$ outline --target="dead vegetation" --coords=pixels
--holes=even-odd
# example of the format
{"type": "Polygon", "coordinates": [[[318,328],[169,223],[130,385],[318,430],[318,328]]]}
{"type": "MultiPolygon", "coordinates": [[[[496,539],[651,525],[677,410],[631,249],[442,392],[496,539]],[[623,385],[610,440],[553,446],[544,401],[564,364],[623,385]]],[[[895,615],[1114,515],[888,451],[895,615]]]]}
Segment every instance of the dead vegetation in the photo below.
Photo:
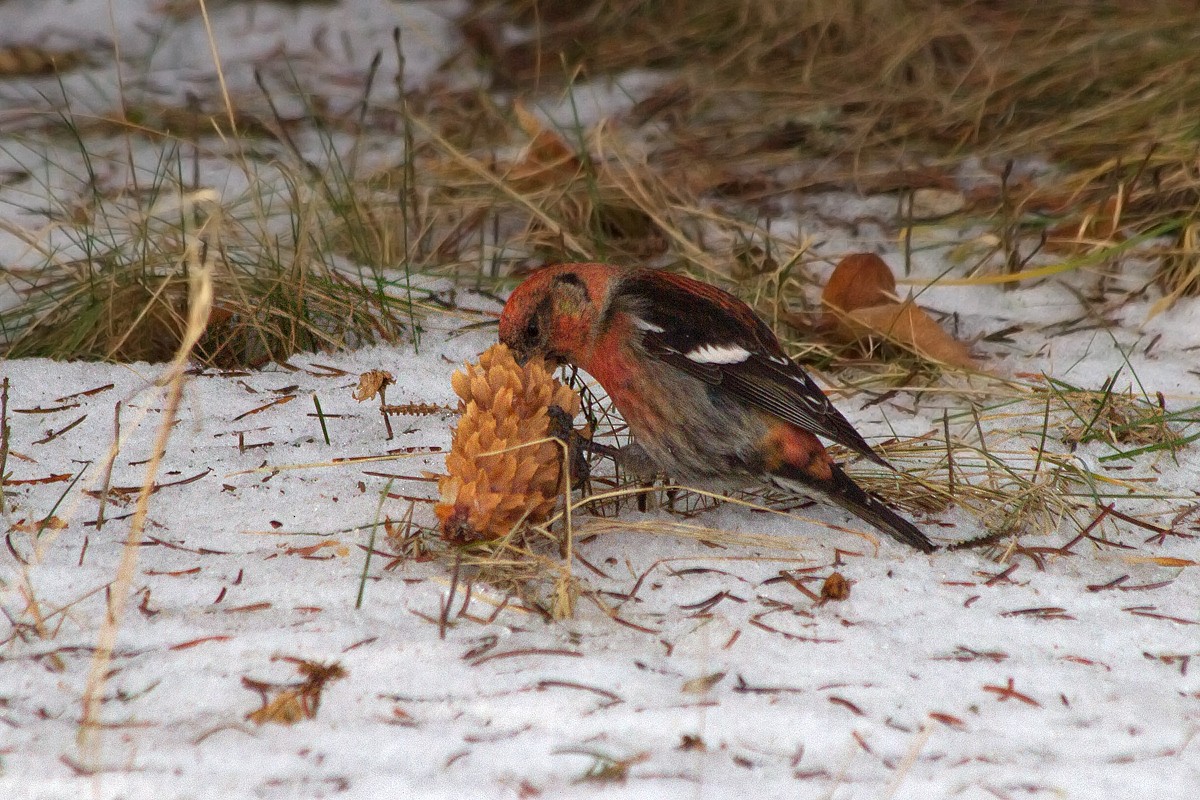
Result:
{"type": "Polygon", "coordinates": [[[1013,218],[1025,234],[1044,231],[1059,248],[1086,248],[1150,230],[1177,237],[1173,247],[1186,254],[1193,251],[1185,233],[1197,209],[1197,137],[1190,111],[1200,99],[1196,9],[1186,1],[1107,9],[1088,2],[939,3],[896,0],[793,2],[595,2],[584,4],[518,1],[480,4],[464,24],[468,40],[499,87],[551,86],[641,68],[665,70],[670,78],[655,94],[641,100],[621,125],[656,131],[653,164],[668,186],[717,200],[755,205],[791,193],[841,186],[869,193],[954,189],[953,166],[971,156],[995,164],[995,181],[966,192],[964,210],[993,218],[998,227],[1013,218]],[[1052,184],[999,180],[1007,158],[1043,156],[1060,169],[1052,184]],[[537,34],[528,41],[503,47],[499,33],[505,23],[529,26],[537,34]],[[800,173],[779,168],[807,163],[800,173]]]}
{"type": "MultiPolygon", "coordinates": [[[[25,235],[45,260],[20,271],[21,305],[4,311],[3,346],[9,355],[161,360],[173,351],[183,313],[178,241],[190,233],[187,221],[161,209],[192,184],[179,162],[192,142],[205,148],[219,135],[256,133],[260,147],[275,154],[280,173],[266,178],[236,149],[232,159],[253,183],[249,197],[221,199],[221,236],[206,239],[220,253],[212,327],[199,352],[213,363],[259,364],[301,351],[416,335],[412,275],[448,274],[478,286],[545,260],[600,259],[680,267],[717,279],[752,277],[748,290],[772,289],[774,304],[802,305],[811,243],[772,235],[769,223],[786,201],[835,189],[916,199],[962,218],[977,220],[995,230],[995,246],[979,254],[967,277],[1024,272],[1034,254],[1066,258],[1065,268],[1120,261],[1130,241],[1151,244],[1168,303],[1196,290],[1197,137],[1191,111],[1200,103],[1197,12],[1189,2],[1168,2],[1117,9],[1080,1],[998,4],[977,0],[937,3],[909,0],[655,3],[510,0],[475,4],[459,23],[464,49],[443,68],[470,66],[482,73],[479,90],[434,88],[385,99],[378,62],[363,75],[361,106],[351,115],[331,115],[320,97],[307,100],[308,120],[280,114],[275,97],[306,90],[259,83],[261,98],[210,98],[180,111],[125,97],[126,119],[80,121],[64,114],[50,132],[82,143],[101,128],[119,136],[154,134],[163,151],[154,187],[103,186],[94,175],[57,211],[72,247],[43,232],[25,235]],[[635,69],[659,70],[660,85],[617,118],[555,131],[532,111],[541,101],[570,105],[576,83],[615,80],[635,69]],[[403,152],[391,168],[364,170],[357,161],[362,144],[388,134],[403,152]],[[328,165],[314,169],[295,143],[312,122],[328,165]],[[1012,170],[1009,160],[1035,157],[1055,165],[1052,179],[1012,170]],[[983,176],[964,189],[956,170],[976,158],[983,176]],[[333,131],[354,137],[350,151],[333,146],[333,131]],[[283,190],[274,203],[254,194],[283,190]],[[289,231],[263,224],[273,214],[289,231]]],[[[898,230],[913,222],[899,213],[884,226],[898,230]]]]}

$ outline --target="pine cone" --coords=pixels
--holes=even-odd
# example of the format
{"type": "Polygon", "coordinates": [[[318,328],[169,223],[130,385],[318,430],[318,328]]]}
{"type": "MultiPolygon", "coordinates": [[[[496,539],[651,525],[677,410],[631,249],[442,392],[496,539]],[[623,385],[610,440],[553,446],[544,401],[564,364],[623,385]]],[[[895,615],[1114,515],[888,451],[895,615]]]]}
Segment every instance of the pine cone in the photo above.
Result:
{"type": "Polygon", "coordinates": [[[460,418],[446,462],[447,475],[439,479],[440,501],[435,507],[444,539],[459,543],[505,537],[518,523],[537,524],[548,518],[556,505],[562,470],[562,448],[553,440],[530,444],[548,436],[551,424],[549,406],[559,406],[573,418],[581,410],[578,394],[552,377],[540,359],[519,367],[506,345],[498,344],[481,354],[478,365],[469,364],[452,376],[452,386],[460,399],[460,418]]]}

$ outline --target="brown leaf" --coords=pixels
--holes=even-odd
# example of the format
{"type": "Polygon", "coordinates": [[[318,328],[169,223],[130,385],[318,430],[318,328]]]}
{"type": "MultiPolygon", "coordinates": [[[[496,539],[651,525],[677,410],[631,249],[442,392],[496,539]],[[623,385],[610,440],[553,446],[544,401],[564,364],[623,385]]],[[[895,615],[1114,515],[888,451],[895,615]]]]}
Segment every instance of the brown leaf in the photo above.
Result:
{"type": "Polygon", "coordinates": [[[42,520],[30,520],[23,518],[10,525],[8,532],[35,533],[44,530],[59,530],[64,529],[69,525],[60,518],[52,515],[42,520]]]}
{"type": "Polygon", "coordinates": [[[1150,563],[1158,566],[1171,567],[1178,567],[1199,566],[1200,562],[1183,558],[1166,556],[1125,556],[1124,559],[1126,563],[1136,564],[1141,563],[1150,563]]]}
{"type": "Polygon", "coordinates": [[[509,180],[521,186],[526,191],[541,188],[552,188],[577,176],[582,168],[582,162],[575,151],[558,133],[547,128],[528,110],[522,101],[518,99],[514,103],[513,109],[519,126],[531,139],[516,163],[512,165],[507,174],[509,180]]]}
{"type": "Polygon", "coordinates": [[[902,302],[896,300],[896,282],[891,270],[879,256],[869,252],[848,255],[839,262],[822,293],[822,302],[826,309],[817,328],[839,342],[857,342],[884,339],[907,349],[928,360],[966,368],[977,368],[968,347],[947,334],[927,313],[910,300],[902,302]]]}
{"type": "Polygon", "coordinates": [[[910,300],[903,303],[894,303],[855,310],[839,318],[840,328],[854,339],[884,338],[905,348],[928,360],[944,364],[966,368],[976,368],[976,363],[966,345],[956,340],[942,329],[927,313],[910,300]]]}
{"type": "Polygon", "coordinates": [[[896,282],[890,268],[878,255],[871,253],[858,253],[845,256],[835,268],[828,281],[822,294],[822,303],[827,307],[847,312],[866,307],[875,306],[896,301],[896,282]]]}
{"type": "Polygon", "coordinates": [[[270,722],[279,724],[290,725],[305,719],[315,718],[320,705],[322,691],[328,683],[346,677],[346,670],[336,663],[328,664],[289,658],[284,660],[292,661],[303,678],[301,683],[280,687],[243,677],[243,685],[262,694],[262,706],[246,714],[245,718],[260,725],[270,722]],[[276,695],[269,699],[266,694],[274,688],[276,695]]]}
{"type": "Polygon", "coordinates": [[[286,555],[298,555],[304,557],[312,557],[318,554],[321,550],[328,549],[332,549],[332,555],[336,555],[344,557],[349,555],[350,549],[337,540],[327,540],[313,545],[293,547],[286,547],[284,551],[286,555]]]}
{"type": "Polygon", "coordinates": [[[961,718],[941,712],[929,712],[928,716],[934,720],[948,726],[958,728],[964,728],[965,724],[961,718]]]}
{"type": "Polygon", "coordinates": [[[359,383],[353,394],[355,400],[362,402],[373,398],[395,381],[392,373],[381,370],[371,370],[361,374],[359,383]]]}
{"type": "Polygon", "coordinates": [[[81,52],[67,51],[54,51],[35,46],[19,45],[0,47],[0,77],[14,77],[36,75],[48,75],[69,69],[84,61],[81,52]]]}
{"type": "Polygon", "coordinates": [[[944,168],[933,166],[908,169],[895,169],[873,174],[866,174],[854,181],[853,185],[865,196],[902,191],[919,191],[926,189],[955,190],[958,184],[958,179],[944,168]]]}
{"type": "Polygon", "coordinates": [[[286,725],[291,725],[309,717],[304,705],[303,697],[300,691],[293,689],[289,689],[281,692],[261,707],[247,714],[246,719],[260,725],[270,722],[286,725]]]}
{"type": "Polygon", "coordinates": [[[1125,238],[1121,232],[1121,218],[1124,208],[1120,197],[1112,196],[1093,204],[1073,208],[1067,220],[1048,229],[1045,249],[1050,252],[1071,254],[1094,249],[1097,242],[1120,242],[1125,238]]]}
{"type": "Polygon", "coordinates": [[[824,581],[820,591],[820,595],[823,601],[827,601],[831,600],[838,601],[844,600],[848,598],[850,594],[850,584],[841,573],[834,571],[824,581]]]}
{"type": "Polygon", "coordinates": [[[724,671],[705,675],[685,681],[681,689],[682,692],[692,694],[705,694],[724,678],[726,674],[724,671]]]}
{"type": "Polygon", "coordinates": [[[67,481],[72,479],[74,475],[70,473],[58,474],[53,473],[48,476],[43,478],[19,479],[14,480],[10,478],[4,481],[6,486],[47,484],[67,481]]]}

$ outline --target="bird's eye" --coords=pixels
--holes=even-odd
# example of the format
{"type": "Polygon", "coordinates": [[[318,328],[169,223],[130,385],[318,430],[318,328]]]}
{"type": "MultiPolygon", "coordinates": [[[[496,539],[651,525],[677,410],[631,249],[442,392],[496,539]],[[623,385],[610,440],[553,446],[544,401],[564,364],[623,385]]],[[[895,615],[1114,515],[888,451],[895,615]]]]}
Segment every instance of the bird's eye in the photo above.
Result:
{"type": "Polygon", "coordinates": [[[530,318],[525,330],[525,336],[528,341],[534,341],[538,339],[540,335],[540,326],[539,321],[536,316],[530,318]]]}

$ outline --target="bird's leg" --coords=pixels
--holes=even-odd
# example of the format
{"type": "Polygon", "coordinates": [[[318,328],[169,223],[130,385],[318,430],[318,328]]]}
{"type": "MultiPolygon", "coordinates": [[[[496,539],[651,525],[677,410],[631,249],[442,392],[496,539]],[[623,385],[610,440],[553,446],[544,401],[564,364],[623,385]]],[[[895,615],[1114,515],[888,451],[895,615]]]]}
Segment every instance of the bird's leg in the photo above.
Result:
{"type": "Polygon", "coordinates": [[[630,444],[623,447],[614,447],[582,436],[572,425],[573,420],[568,416],[566,411],[552,404],[547,410],[552,422],[548,434],[565,442],[570,446],[581,451],[609,458],[631,473],[640,477],[656,475],[656,471],[640,446],[636,444],[630,444]]]}
{"type": "MultiPolygon", "coordinates": [[[[642,446],[636,442],[630,442],[621,448],[607,448],[612,452],[612,456],[628,475],[632,476],[640,488],[645,489],[653,487],[661,472],[642,446]]],[[[651,493],[643,490],[637,494],[637,505],[639,512],[645,513],[650,509],[651,493]]]]}
{"type": "Polygon", "coordinates": [[[618,463],[622,463],[623,453],[624,448],[620,448],[605,444],[580,436],[580,444],[581,448],[591,453],[612,459],[618,463]]]}
{"type": "MultiPolygon", "coordinates": [[[[640,488],[651,488],[659,476],[659,472],[640,445],[633,443],[620,447],[600,443],[582,436],[575,432],[575,438],[581,454],[583,451],[609,458],[629,475],[633,477],[640,488]]],[[[647,511],[651,493],[639,492],[637,496],[638,510],[643,513],[647,511]]]]}
{"type": "MultiPolygon", "coordinates": [[[[548,409],[550,420],[549,435],[568,444],[572,484],[584,485],[590,476],[590,469],[584,454],[588,453],[610,458],[636,480],[640,487],[650,487],[660,475],[660,471],[642,447],[634,441],[618,448],[583,437],[573,426],[573,420],[565,410],[553,404],[548,409]]],[[[641,491],[637,499],[639,511],[647,512],[649,494],[641,491]]],[[[673,490],[668,493],[672,509],[677,492],[673,490]]]]}
{"type": "Polygon", "coordinates": [[[573,418],[563,409],[556,405],[550,405],[547,410],[550,422],[548,434],[566,444],[569,470],[572,484],[583,488],[586,494],[587,486],[590,476],[590,469],[584,454],[585,450],[591,451],[595,444],[578,432],[573,425],[573,418]]]}

